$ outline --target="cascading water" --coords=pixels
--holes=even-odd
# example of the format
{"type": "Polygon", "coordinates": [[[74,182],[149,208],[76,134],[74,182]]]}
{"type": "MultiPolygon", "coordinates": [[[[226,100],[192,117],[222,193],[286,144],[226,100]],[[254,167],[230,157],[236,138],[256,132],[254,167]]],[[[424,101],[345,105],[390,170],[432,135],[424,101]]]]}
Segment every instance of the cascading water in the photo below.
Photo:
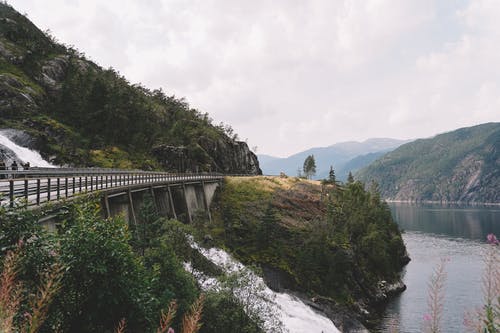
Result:
{"type": "MultiPolygon", "coordinates": [[[[268,288],[265,284],[262,278],[253,273],[242,264],[234,259],[226,252],[220,249],[213,248],[205,249],[192,241],[191,246],[197,250],[205,257],[216,265],[223,268],[228,273],[243,272],[244,279],[247,286],[243,285],[234,290],[235,296],[240,299],[247,299],[258,291],[257,295],[254,295],[255,299],[262,304],[255,304],[262,309],[262,305],[269,307],[265,311],[260,311],[261,315],[264,312],[264,330],[268,332],[275,332],[272,327],[276,327],[276,320],[281,321],[286,332],[294,333],[340,333],[331,320],[312,309],[295,296],[285,293],[277,293],[268,288]]],[[[185,268],[191,271],[204,289],[218,289],[220,287],[216,279],[206,277],[202,273],[192,270],[188,264],[185,268]]]]}
{"type": "Polygon", "coordinates": [[[25,163],[29,162],[31,167],[57,167],[43,159],[39,153],[28,148],[20,146],[11,139],[9,135],[10,134],[9,130],[0,130],[0,159],[4,160],[8,166],[15,160],[18,163],[25,163]]]}

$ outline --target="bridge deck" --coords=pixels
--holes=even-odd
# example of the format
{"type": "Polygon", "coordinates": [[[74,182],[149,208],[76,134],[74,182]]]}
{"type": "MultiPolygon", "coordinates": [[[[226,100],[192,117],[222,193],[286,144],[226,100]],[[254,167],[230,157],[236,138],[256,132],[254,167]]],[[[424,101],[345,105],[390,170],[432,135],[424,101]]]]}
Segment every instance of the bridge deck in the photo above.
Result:
{"type": "Polygon", "coordinates": [[[148,188],[152,186],[166,185],[176,183],[211,181],[220,181],[224,176],[220,174],[198,173],[177,174],[162,172],[153,172],[133,170],[98,169],[72,169],[68,168],[46,169],[37,169],[18,171],[0,171],[0,205],[10,207],[21,205],[28,206],[39,206],[50,202],[99,191],[104,192],[115,191],[120,189],[139,188],[148,188]]]}

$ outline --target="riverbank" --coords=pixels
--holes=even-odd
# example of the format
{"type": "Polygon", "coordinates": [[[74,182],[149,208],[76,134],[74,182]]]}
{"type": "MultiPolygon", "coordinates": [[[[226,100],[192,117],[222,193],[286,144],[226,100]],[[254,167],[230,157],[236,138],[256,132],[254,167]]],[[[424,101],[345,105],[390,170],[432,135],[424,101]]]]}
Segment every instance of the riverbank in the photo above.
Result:
{"type": "Polygon", "coordinates": [[[442,201],[420,200],[396,200],[385,198],[383,199],[388,203],[415,204],[413,205],[423,204],[446,205],[470,206],[474,206],[495,207],[500,207],[500,203],[477,202],[472,202],[450,201],[442,201]]]}

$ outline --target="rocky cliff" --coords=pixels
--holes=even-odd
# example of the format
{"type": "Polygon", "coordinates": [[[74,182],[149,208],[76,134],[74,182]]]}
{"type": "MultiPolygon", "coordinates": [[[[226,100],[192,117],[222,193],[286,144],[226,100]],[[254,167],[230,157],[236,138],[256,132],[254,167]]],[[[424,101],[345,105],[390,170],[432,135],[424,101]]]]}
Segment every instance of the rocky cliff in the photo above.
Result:
{"type": "Polygon", "coordinates": [[[379,184],[382,195],[387,199],[405,201],[426,201],[472,203],[500,203],[500,137],[500,123],[488,123],[472,127],[459,129],[455,131],[439,135],[433,138],[418,140],[407,144],[387,154],[357,174],[357,177],[366,182],[373,180],[379,184]]]}
{"type": "Polygon", "coordinates": [[[132,84],[112,69],[102,69],[74,48],[56,43],[53,37],[41,31],[25,17],[6,4],[0,4],[0,129],[19,129],[31,138],[30,147],[38,150],[47,159],[58,165],[158,169],[177,171],[213,171],[231,173],[261,174],[256,155],[249,150],[246,143],[235,140],[228,125],[214,125],[209,115],[189,107],[185,100],[166,95],[161,89],[151,91],[140,84],[132,84]]]}

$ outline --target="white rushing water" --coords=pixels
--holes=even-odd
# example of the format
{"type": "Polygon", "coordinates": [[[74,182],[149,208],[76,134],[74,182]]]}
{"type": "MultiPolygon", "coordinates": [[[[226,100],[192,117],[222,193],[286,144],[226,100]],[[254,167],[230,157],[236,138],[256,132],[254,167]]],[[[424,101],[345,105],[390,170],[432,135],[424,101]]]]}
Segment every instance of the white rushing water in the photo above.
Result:
{"type": "MultiPolygon", "coordinates": [[[[234,259],[226,252],[220,249],[213,248],[205,249],[192,241],[191,246],[196,249],[204,256],[216,265],[223,268],[228,274],[235,273],[241,274],[240,279],[244,280],[239,287],[232,289],[236,297],[241,300],[247,300],[253,296],[255,298],[255,302],[250,301],[249,303],[260,309],[259,313],[264,315],[264,329],[268,332],[274,332],[276,321],[281,321],[286,332],[294,333],[340,333],[331,320],[315,311],[295,296],[285,293],[277,293],[268,288],[265,284],[262,278],[253,273],[242,264],[234,259]],[[262,311],[263,305],[266,310],[262,311]]],[[[220,284],[213,278],[208,278],[201,273],[192,270],[188,263],[185,268],[192,271],[204,289],[220,288],[220,284]]]]}
{"type": "Polygon", "coordinates": [[[0,133],[0,146],[4,146],[13,152],[17,157],[20,160],[24,163],[29,162],[31,167],[56,167],[42,158],[42,156],[37,152],[21,146],[17,144],[10,139],[1,132],[0,133]]]}

